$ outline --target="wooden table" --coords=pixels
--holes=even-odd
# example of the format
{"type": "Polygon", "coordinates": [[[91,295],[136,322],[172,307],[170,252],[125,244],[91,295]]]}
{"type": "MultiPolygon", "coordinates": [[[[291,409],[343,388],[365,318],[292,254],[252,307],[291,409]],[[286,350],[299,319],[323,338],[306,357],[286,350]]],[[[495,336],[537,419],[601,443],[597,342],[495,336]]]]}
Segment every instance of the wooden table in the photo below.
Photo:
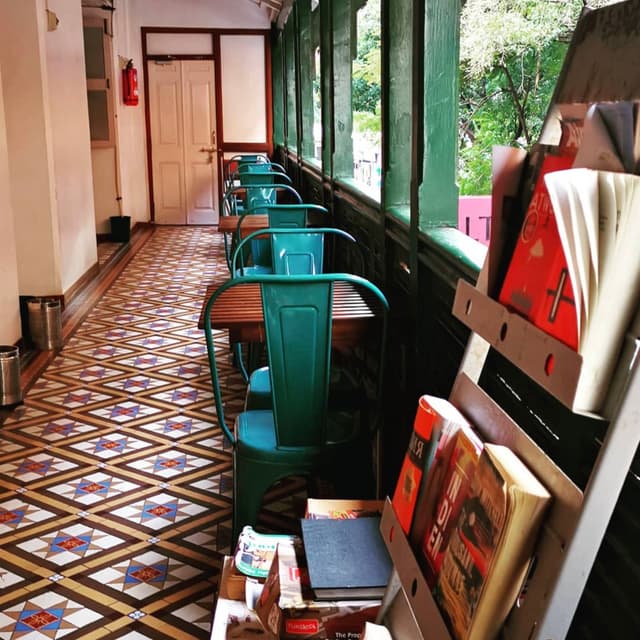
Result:
{"type": "MultiPolygon", "coordinates": [[[[224,292],[217,300],[212,311],[212,329],[228,329],[230,342],[265,342],[263,311],[259,283],[233,286],[224,292]]],[[[378,299],[366,289],[357,287],[347,282],[337,282],[334,287],[333,298],[333,314],[332,345],[339,347],[350,347],[360,342],[371,328],[376,325],[374,319],[381,316],[381,307],[378,299]]],[[[204,328],[204,309],[210,296],[217,289],[214,284],[207,288],[205,297],[198,322],[198,328],[204,328]]]]}
{"type": "MultiPolygon", "coordinates": [[[[243,237],[254,231],[268,228],[269,224],[267,214],[246,214],[242,221],[242,231],[243,237]]],[[[239,215],[227,215],[220,216],[218,224],[218,231],[224,233],[236,233],[238,222],[241,216],[239,215]]],[[[316,210],[311,210],[307,215],[310,225],[316,225],[329,226],[329,218],[327,214],[321,213],[316,210]]]]}
{"type": "MultiPolygon", "coordinates": [[[[268,214],[250,214],[245,216],[242,222],[242,230],[243,234],[247,235],[252,232],[263,229],[268,228],[268,214]]],[[[230,215],[228,216],[220,216],[218,224],[218,231],[225,233],[234,233],[237,231],[237,227],[240,216],[230,215]]]]}

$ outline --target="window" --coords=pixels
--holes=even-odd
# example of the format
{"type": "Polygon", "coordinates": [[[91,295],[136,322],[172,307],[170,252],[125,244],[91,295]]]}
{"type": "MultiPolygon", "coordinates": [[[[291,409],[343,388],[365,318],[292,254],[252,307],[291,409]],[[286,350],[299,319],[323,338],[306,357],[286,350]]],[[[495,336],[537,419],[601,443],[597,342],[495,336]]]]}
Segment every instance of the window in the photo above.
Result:
{"type": "Polygon", "coordinates": [[[353,179],[358,186],[379,200],[381,183],[381,25],[380,0],[368,0],[357,10],[355,23],[356,29],[355,56],[352,63],[352,85],[351,89],[353,128],[352,134],[353,146],[353,179]]]}
{"type": "Polygon", "coordinates": [[[112,85],[111,42],[105,31],[105,21],[98,19],[85,19],[83,28],[87,85],[89,118],[91,143],[93,147],[110,147],[115,145],[114,136],[114,127],[112,85]]]}

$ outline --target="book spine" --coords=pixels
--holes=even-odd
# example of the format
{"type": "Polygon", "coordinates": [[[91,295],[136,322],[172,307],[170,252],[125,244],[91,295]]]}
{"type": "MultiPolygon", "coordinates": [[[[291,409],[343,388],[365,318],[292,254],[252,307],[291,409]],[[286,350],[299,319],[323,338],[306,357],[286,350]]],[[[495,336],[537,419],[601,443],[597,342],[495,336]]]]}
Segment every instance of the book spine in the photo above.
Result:
{"type": "Polygon", "coordinates": [[[470,485],[482,448],[482,444],[475,434],[462,427],[456,434],[454,447],[445,476],[442,483],[442,488],[434,509],[429,515],[418,553],[418,559],[424,571],[427,584],[433,589],[442,563],[443,557],[463,503],[469,491],[470,485]]]}
{"type": "Polygon", "coordinates": [[[405,535],[409,534],[423,477],[432,463],[440,434],[438,426],[438,415],[430,405],[426,396],[422,396],[419,401],[410,442],[403,461],[392,500],[392,506],[405,535]]]}
{"type": "Polygon", "coordinates": [[[504,479],[498,474],[486,450],[480,456],[468,495],[463,504],[448,546],[444,554],[434,593],[434,597],[453,636],[458,639],[467,638],[477,608],[488,577],[489,570],[499,537],[502,533],[507,510],[507,500],[504,487],[504,479]]]}

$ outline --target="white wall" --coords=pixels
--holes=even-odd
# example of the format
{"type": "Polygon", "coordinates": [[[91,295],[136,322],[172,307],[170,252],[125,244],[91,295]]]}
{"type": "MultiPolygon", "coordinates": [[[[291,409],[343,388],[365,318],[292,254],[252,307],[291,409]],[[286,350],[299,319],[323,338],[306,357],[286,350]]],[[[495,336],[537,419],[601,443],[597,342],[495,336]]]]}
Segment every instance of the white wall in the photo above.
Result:
{"type": "Polygon", "coordinates": [[[55,205],[55,192],[46,55],[46,17],[44,0],[22,0],[18,2],[3,2],[0,6],[0,63],[2,74],[12,206],[14,217],[20,295],[57,295],[62,293],[60,277],[57,209],[55,205]]]}
{"type": "Polygon", "coordinates": [[[52,131],[55,189],[57,203],[60,250],[60,274],[63,293],[97,263],[96,232],[94,217],[94,206],[90,141],[81,7],[77,0],[48,0],[49,9],[55,12],[59,20],[57,29],[46,33],[46,44],[49,96],[50,120],[52,131]]]}
{"type": "Polygon", "coordinates": [[[13,214],[10,198],[10,184],[5,123],[4,104],[2,90],[1,73],[0,76],[0,343],[6,345],[12,345],[17,342],[21,334],[19,307],[18,274],[15,244],[15,236],[13,214]]]}
{"type": "Polygon", "coordinates": [[[117,131],[121,176],[121,192],[124,212],[132,217],[132,226],[137,221],[148,221],[150,217],[147,164],[146,134],[144,112],[141,27],[270,29],[270,23],[266,10],[247,0],[129,0],[125,3],[117,3],[117,9],[114,15],[114,67],[118,79],[116,92],[117,131]],[[134,108],[122,104],[121,94],[119,57],[133,60],[138,70],[140,93],[140,104],[134,108]]]}

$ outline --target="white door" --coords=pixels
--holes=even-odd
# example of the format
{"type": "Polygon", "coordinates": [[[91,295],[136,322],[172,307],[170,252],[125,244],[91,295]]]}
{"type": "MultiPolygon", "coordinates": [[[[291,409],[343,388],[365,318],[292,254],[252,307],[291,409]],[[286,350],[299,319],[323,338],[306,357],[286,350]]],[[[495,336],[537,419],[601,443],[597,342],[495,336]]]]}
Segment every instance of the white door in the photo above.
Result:
{"type": "Polygon", "coordinates": [[[218,182],[217,176],[215,117],[214,74],[213,62],[209,60],[178,60],[163,63],[149,62],[149,88],[153,189],[155,222],[159,224],[216,224],[218,220],[217,193],[218,182]]]}

